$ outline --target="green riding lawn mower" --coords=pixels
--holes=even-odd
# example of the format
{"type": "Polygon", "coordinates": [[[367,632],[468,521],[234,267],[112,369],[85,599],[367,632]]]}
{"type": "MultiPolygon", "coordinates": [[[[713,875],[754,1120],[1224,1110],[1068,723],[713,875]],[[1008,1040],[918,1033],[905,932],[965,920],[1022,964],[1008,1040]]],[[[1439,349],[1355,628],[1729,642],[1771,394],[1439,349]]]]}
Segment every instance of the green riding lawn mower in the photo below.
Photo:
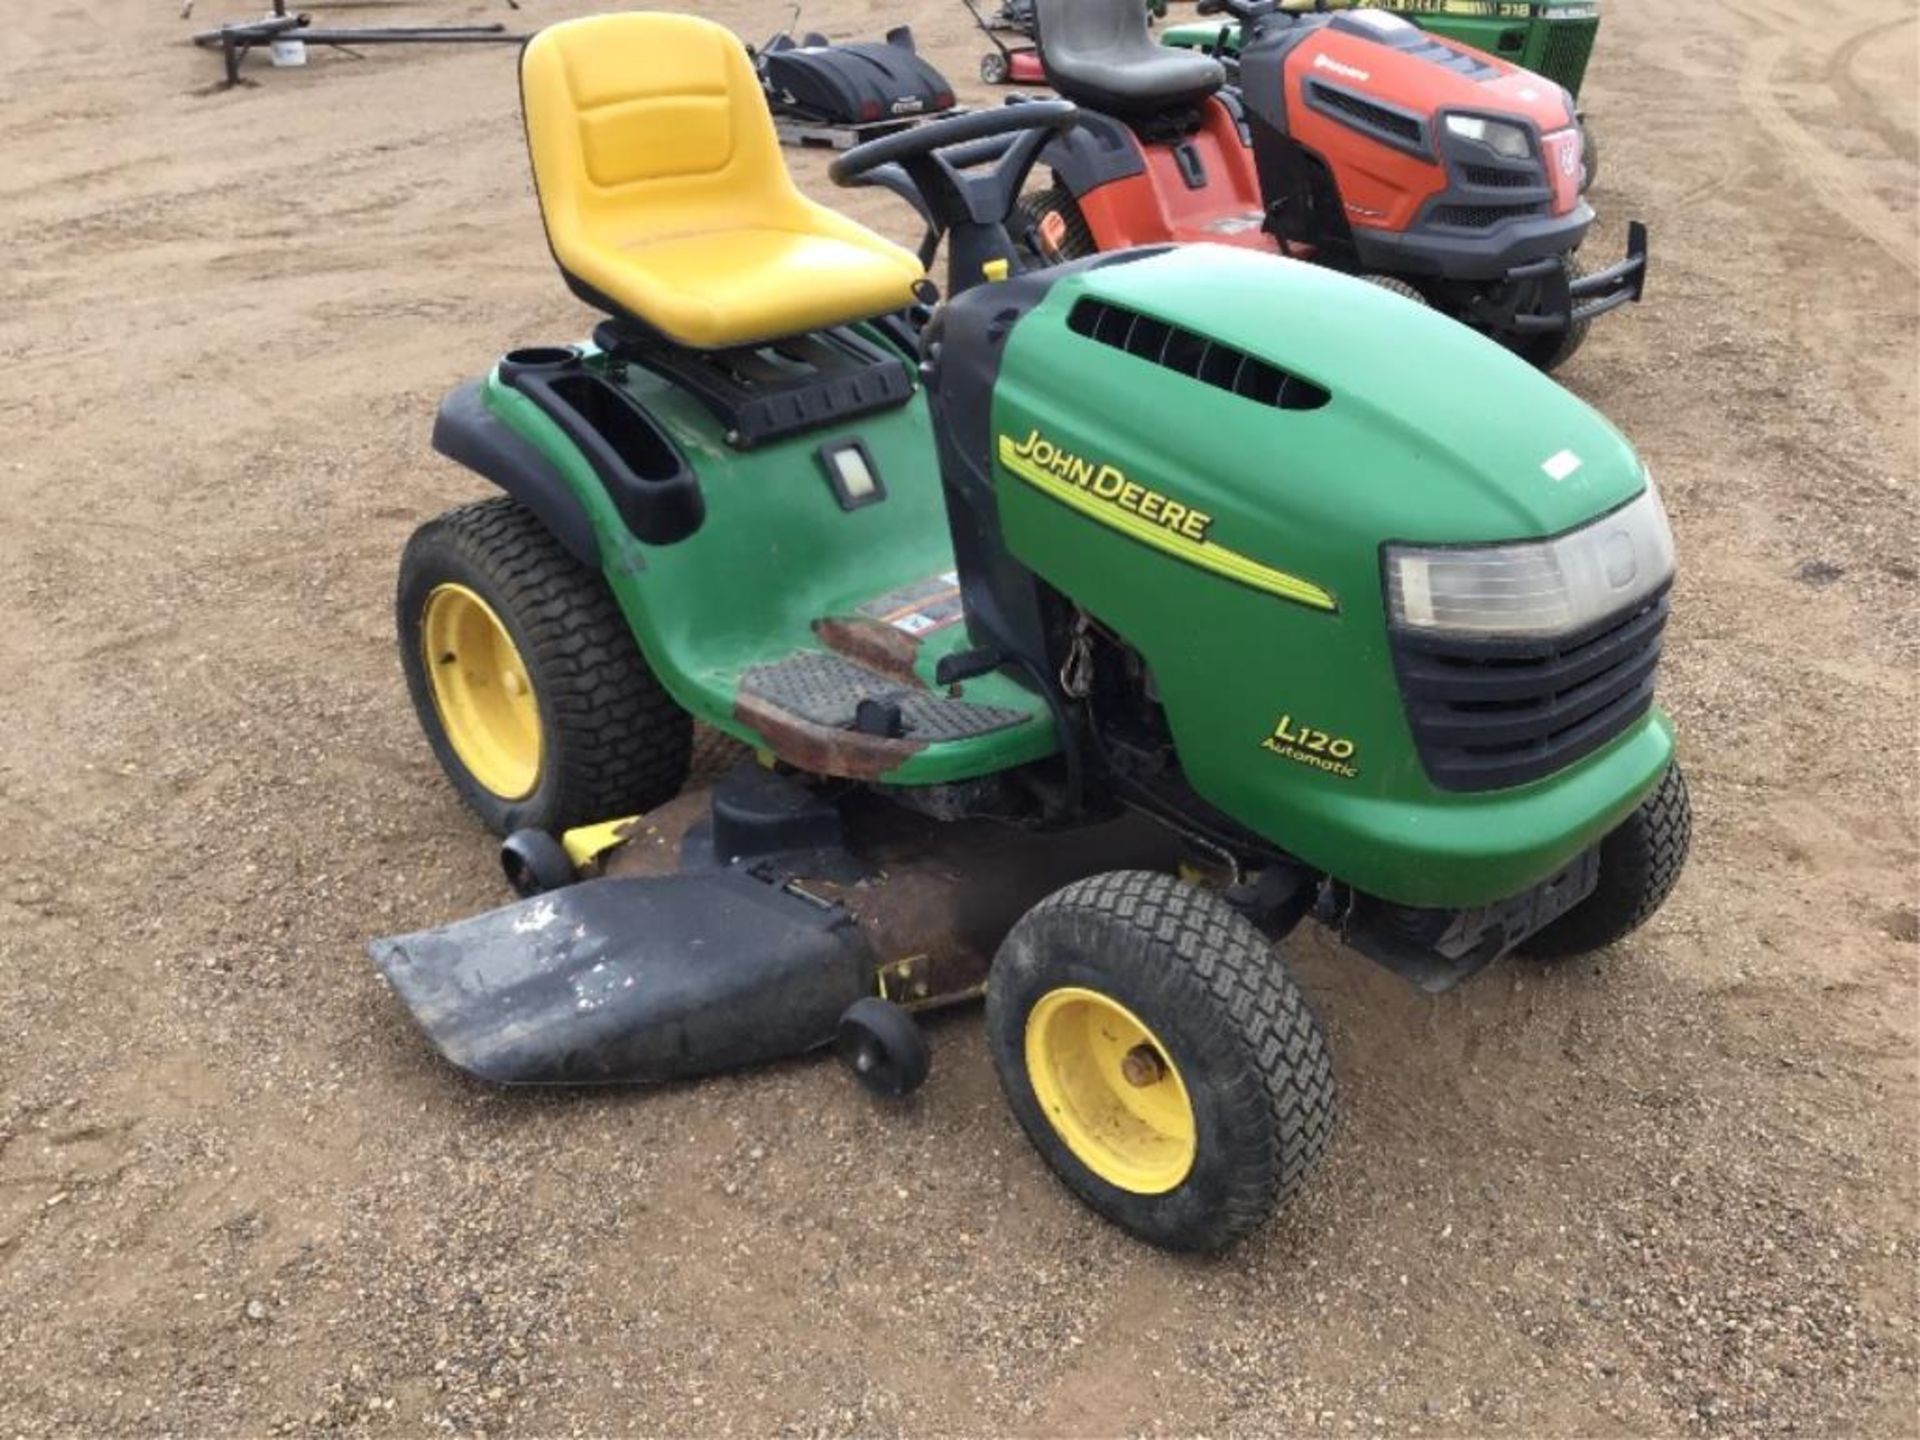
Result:
{"type": "MultiPolygon", "coordinates": [[[[1363,8],[1395,12],[1427,31],[1483,51],[1547,78],[1564,88],[1577,102],[1600,27],[1600,0],[1286,0],[1280,8],[1291,10],[1363,8]]],[[[1160,42],[1171,47],[1208,51],[1230,61],[1238,49],[1238,25],[1195,21],[1163,28],[1160,42]]],[[[1594,183],[1599,173],[1599,150],[1583,111],[1576,109],[1585,168],[1582,189],[1594,183]]]]}
{"type": "Polygon", "coordinates": [[[844,185],[898,165],[947,239],[949,296],[939,303],[916,258],[796,190],[749,59],[730,33],[690,16],[631,12],[545,29],[521,61],[528,137],[548,240],[568,285],[605,316],[591,342],[513,351],[443,403],[434,445],[505,492],[423,524],[405,549],[398,589],[399,648],[423,730],[454,786],[496,832],[519,900],[493,912],[370,947],[396,993],[447,1059],[489,1082],[566,1084],[673,1080],[832,1046],[871,1091],[903,1095],[928,1073],[914,1010],[984,994],[989,1051],[1016,1118],[1054,1171],[1098,1212],[1155,1245],[1213,1250],[1249,1232],[1317,1165],[1335,1128],[1334,1076],[1323,1031],[1274,943],[1307,917],[1424,988],[1441,989],[1511,951],[1550,960],[1617,942],[1663,903],[1685,860],[1690,818],[1669,724],[1651,700],[1674,563],[1665,514],[1644,464],[1604,419],[1497,344],[1369,284],[1279,257],[1203,245],[1147,248],[1024,270],[1004,222],[1043,147],[1077,121],[1072,104],[1047,100],[945,118],[844,152],[830,171],[844,185]],[[735,738],[748,756],[709,787],[685,789],[695,725],[735,738]]]}

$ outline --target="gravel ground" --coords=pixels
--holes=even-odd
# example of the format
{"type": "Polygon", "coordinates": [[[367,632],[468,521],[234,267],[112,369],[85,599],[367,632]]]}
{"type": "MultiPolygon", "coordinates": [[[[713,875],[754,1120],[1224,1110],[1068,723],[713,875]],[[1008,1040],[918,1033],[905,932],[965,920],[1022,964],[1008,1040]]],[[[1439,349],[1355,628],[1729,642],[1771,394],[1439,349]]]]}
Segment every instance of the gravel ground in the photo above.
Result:
{"type": "MultiPolygon", "coordinates": [[[[365,938],[471,912],[502,898],[489,843],[440,780],[411,719],[389,635],[393,564],[411,526],[476,489],[425,445],[437,397],[509,345],[575,336],[590,324],[550,271],[526,177],[508,52],[489,48],[331,56],[226,93],[169,5],[67,0],[23,9],[0,34],[0,434],[0,665],[12,679],[0,717],[0,1433],[930,1433],[1915,1435],[1917,1354],[1915,716],[1916,44],[1911,3],[1869,0],[1811,13],[1780,0],[1610,1],[1588,102],[1607,154],[1595,251],[1615,254],[1629,216],[1651,223],[1657,269],[1644,305],[1604,323],[1563,378],[1632,434],[1661,477],[1684,564],[1664,681],[1698,808],[1695,861],[1669,907],[1626,947],[1550,974],[1506,963],[1436,1000],[1307,933],[1286,947],[1330,1031],[1346,1123],[1329,1168],[1264,1233],[1218,1261],[1175,1260],[1126,1242],[1055,1186],[1000,1104],[973,1011],[934,1024],[935,1078],[904,1108],[875,1107],[820,1061],[650,1092],[524,1097],[467,1084],[427,1052],[360,953],[365,938]]],[[[852,36],[910,17],[941,67],[970,81],[979,43],[949,0],[809,0],[805,24],[852,36]]],[[[801,183],[904,239],[913,228],[885,195],[838,196],[806,154],[801,183]]],[[[779,22],[775,0],[709,8],[755,35],[779,22]]],[[[409,18],[502,18],[497,5],[412,5],[409,18]]],[[[584,0],[530,0],[523,20],[586,11],[584,0]]]]}

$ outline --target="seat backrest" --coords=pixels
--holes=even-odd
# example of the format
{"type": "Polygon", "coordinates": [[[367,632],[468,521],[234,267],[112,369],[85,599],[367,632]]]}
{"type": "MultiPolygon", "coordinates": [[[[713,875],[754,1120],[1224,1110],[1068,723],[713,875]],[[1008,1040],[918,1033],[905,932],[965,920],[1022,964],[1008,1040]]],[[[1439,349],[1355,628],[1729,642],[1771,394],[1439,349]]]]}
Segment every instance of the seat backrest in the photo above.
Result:
{"type": "Polygon", "coordinates": [[[1145,117],[1194,104],[1215,92],[1224,82],[1224,70],[1216,59],[1196,52],[1160,46],[1151,39],[1143,0],[1035,0],[1039,54],[1047,80],[1060,95],[1085,107],[1126,117],[1145,117]]]}
{"type": "Polygon", "coordinates": [[[622,246],[648,239],[773,219],[801,202],[779,150],[773,122],[751,61],[738,38],[718,24],[697,17],[663,13],[615,13],[559,23],[537,32],[521,56],[522,95],[533,173],[551,245],[562,268],[573,274],[569,254],[586,241],[622,246]]]}
{"type": "Polygon", "coordinates": [[[1122,63],[1158,49],[1150,35],[1146,9],[1141,0],[1035,0],[1034,10],[1042,47],[1048,59],[1068,62],[1122,63]]]}

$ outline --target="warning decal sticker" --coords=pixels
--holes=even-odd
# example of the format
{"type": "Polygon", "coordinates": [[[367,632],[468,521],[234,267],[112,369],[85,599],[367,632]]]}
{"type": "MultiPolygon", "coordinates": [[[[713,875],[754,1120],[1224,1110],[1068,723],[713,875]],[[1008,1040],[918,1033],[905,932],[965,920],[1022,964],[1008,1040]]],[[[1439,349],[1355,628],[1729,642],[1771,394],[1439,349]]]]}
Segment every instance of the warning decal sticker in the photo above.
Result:
{"type": "Polygon", "coordinates": [[[947,571],[900,587],[861,605],[858,614],[887,624],[911,636],[920,637],[948,627],[960,621],[963,615],[957,572],[947,571]]]}

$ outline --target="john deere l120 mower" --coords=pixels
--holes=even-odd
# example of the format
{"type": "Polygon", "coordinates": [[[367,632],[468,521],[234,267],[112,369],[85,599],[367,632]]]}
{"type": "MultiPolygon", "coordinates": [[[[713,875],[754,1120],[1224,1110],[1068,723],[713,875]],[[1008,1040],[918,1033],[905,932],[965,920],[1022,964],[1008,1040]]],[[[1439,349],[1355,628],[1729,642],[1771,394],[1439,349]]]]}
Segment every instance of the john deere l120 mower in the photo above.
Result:
{"type": "Polygon", "coordinates": [[[1080,129],[1050,147],[1044,158],[1054,185],[1026,201],[1027,224],[1042,254],[1059,259],[1150,242],[1206,240],[1272,250],[1358,274],[1483,330],[1549,371],[1571,357],[1597,316],[1641,298],[1646,276],[1646,230],[1633,223],[1624,260],[1587,275],[1574,257],[1596,217],[1579,192],[1583,161],[1571,100],[1559,87],[1501,61],[1427,35],[1398,16],[1374,9],[1293,15],[1264,0],[1201,0],[1199,11],[1231,14],[1242,32],[1236,89],[1216,59],[1157,46],[1129,0],[1036,0],[1042,61],[1050,85],[1085,111],[1080,129]]]}
{"type": "MultiPolygon", "coordinates": [[[[1577,102],[1601,24],[1599,0],[1359,0],[1284,0],[1280,8],[1297,11],[1354,8],[1376,9],[1398,14],[1432,34],[1467,45],[1521,67],[1559,85],[1577,102]]],[[[1161,32],[1162,45],[1207,51],[1227,58],[1238,54],[1239,26],[1197,21],[1168,27],[1161,32]]],[[[1599,172],[1598,147],[1583,113],[1575,114],[1581,135],[1585,172],[1582,189],[1595,181],[1599,172]]]]}
{"type": "Polygon", "coordinates": [[[496,1083],[662,1081],[834,1045],[870,1089],[901,1094],[927,1074],[913,1009],[984,992],[991,1056],[1018,1121],[1060,1178],[1102,1214],[1156,1245],[1212,1249],[1249,1231],[1315,1167],[1335,1125],[1334,1077],[1321,1027],[1272,942],[1308,915],[1417,983],[1438,989],[1513,949],[1552,958],[1623,938],[1664,901],[1686,854],[1689,810],[1668,724],[1651,701],[1674,561],[1662,504],[1632,447],[1586,406],[1485,338],[1335,272],[1225,247],[1145,248],[1022,273],[1004,221],[1041,148],[1079,118],[1062,100],[943,118],[839,155],[837,182],[900,165],[949,239],[949,298],[938,304],[916,258],[795,189],[747,55],[728,32],[699,18],[632,12],[553,25],[530,42],[521,64],[527,131],[548,240],[569,286],[605,316],[591,342],[513,351],[442,405],[434,445],[506,492],[425,523],[406,546],[397,592],[400,653],[425,736],[456,789],[497,832],[522,899],[492,913],[371,946],[396,993],[451,1062],[496,1083]],[[740,740],[753,754],[708,789],[684,791],[695,722],[740,740]]]}

